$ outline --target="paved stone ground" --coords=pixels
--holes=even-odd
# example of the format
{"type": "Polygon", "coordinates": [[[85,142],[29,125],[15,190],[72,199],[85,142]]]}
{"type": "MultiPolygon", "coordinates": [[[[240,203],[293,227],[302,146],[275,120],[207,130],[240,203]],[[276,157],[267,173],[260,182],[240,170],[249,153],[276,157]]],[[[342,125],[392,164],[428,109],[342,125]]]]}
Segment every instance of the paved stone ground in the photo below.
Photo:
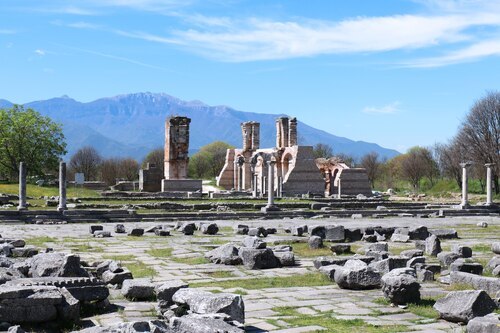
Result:
{"type": "MultiPolygon", "coordinates": [[[[217,236],[205,236],[197,232],[194,236],[186,236],[174,231],[171,237],[159,237],[148,234],[142,237],[136,237],[114,234],[112,238],[96,239],[89,234],[89,224],[45,225],[0,225],[0,234],[5,237],[23,238],[37,245],[80,254],[83,260],[90,262],[110,258],[120,260],[125,267],[135,266],[136,277],[150,277],[157,282],[180,279],[190,283],[201,282],[213,282],[214,286],[203,287],[208,290],[223,290],[215,285],[218,281],[256,278],[291,276],[315,272],[312,262],[317,255],[309,257],[299,257],[301,266],[266,270],[247,270],[240,266],[225,266],[204,263],[202,256],[208,250],[226,242],[242,240],[243,236],[233,235],[232,226],[237,223],[278,228],[278,234],[266,237],[267,242],[301,239],[305,241],[307,237],[293,237],[283,232],[283,226],[298,225],[340,224],[346,227],[359,227],[381,225],[402,227],[424,225],[430,228],[455,228],[461,238],[442,242],[444,250],[449,250],[452,244],[475,246],[474,258],[483,264],[494,255],[487,249],[493,241],[500,241],[500,217],[457,217],[439,219],[398,218],[353,220],[349,219],[289,219],[238,221],[217,221],[221,231],[217,236]],[[172,248],[172,254],[166,258],[150,250],[172,248]],[[484,221],[490,225],[487,229],[475,225],[484,221]]],[[[285,317],[278,313],[280,307],[293,307],[298,313],[306,315],[327,314],[338,319],[361,319],[368,323],[383,327],[389,325],[402,325],[406,328],[401,332],[463,332],[464,328],[459,325],[417,315],[406,310],[381,303],[382,290],[361,291],[341,290],[332,281],[332,285],[311,287],[274,288],[255,290],[239,288],[224,290],[241,292],[244,296],[248,332],[268,332],[293,333],[322,331],[322,326],[290,327],[285,317]]],[[[120,322],[155,318],[154,302],[129,302],[122,297],[119,290],[111,290],[111,302],[118,306],[118,310],[112,313],[98,315],[87,318],[94,323],[104,325],[120,322]]],[[[423,297],[439,296],[448,292],[442,285],[434,282],[421,285],[423,297]]],[[[414,244],[389,243],[389,250],[395,252],[414,247],[414,244]]],[[[154,226],[154,223],[128,223],[125,228],[154,226]]],[[[104,229],[113,231],[113,224],[104,224],[104,229]]]]}

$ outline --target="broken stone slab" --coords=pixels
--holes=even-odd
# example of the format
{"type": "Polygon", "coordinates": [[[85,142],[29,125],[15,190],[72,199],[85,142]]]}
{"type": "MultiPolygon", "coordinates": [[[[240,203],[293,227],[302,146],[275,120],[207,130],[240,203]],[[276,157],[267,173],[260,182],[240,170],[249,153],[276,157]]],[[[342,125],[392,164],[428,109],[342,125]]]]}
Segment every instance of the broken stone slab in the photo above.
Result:
{"type": "Polygon", "coordinates": [[[390,254],[389,252],[385,251],[374,251],[367,249],[365,252],[365,256],[367,256],[372,257],[374,262],[376,261],[380,261],[388,258],[390,254]]]}
{"type": "Polygon", "coordinates": [[[154,232],[156,236],[165,237],[170,236],[170,232],[169,230],[157,229],[156,228],[155,232],[154,232]]]}
{"type": "Polygon", "coordinates": [[[110,271],[105,271],[102,275],[102,280],[107,284],[117,285],[121,286],[124,281],[129,279],[133,279],[133,275],[132,274],[128,269],[124,268],[121,272],[114,273],[110,271]]]}
{"type": "Polygon", "coordinates": [[[388,247],[388,243],[384,242],[380,242],[372,244],[371,244],[366,247],[369,250],[377,252],[387,252],[389,248],[388,247]]]}
{"type": "Polygon", "coordinates": [[[326,276],[332,281],[335,281],[334,275],[335,277],[335,271],[341,267],[340,265],[332,264],[333,265],[328,265],[319,267],[319,271],[326,276]]]}
{"type": "Polygon", "coordinates": [[[439,314],[442,319],[453,322],[460,322],[467,323],[474,318],[484,316],[490,313],[496,309],[496,304],[484,290],[469,290],[467,291],[453,291],[443,298],[437,300],[433,307],[439,314]]]}
{"type": "Polygon", "coordinates": [[[244,238],[242,242],[243,247],[259,249],[264,249],[267,247],[267,243],[263,241],[259,238],[255,236],[248,236],[244,238]]]}
{"type": "Polygon", "coordinates": [[[33,277],[44,277],[48,276],[57,277],[89,277],[88,272],[80,265],[80,257],[72,254],[66,255],[62,253],[43,253],[33,256],[30,260],[30,275],[33,277]]]}
{"type": "Polygon", "coordinates": [[[232,325],[222,320],[211,318],[204,317],[193,314],[188,315],[180,317],[175,317],[171,320],[171,324],[174,331],[180,333],[218,333],[222,332],[227,333],[244,333],[245,330],[232,325]]]}
{"type": "Polygon", "coordinates": [[[454,229],[435,229],[429,231],[431,234],[436,236],[440,239],[454,239],[458,238],[458,235],[456,230],[454,229]]]}
{"type": "Polygon", "coordinates": [[[188,284],[180,280],[173,280],[171,281],[164,282],[155,286],[155,291],[156,297],[159,303],[160,308],[166,308],[174,303],[172,299],[174,294],[179,290],[183,288],[188,288],[189,286],[188,284]]]}
{"type": "Polygon", "coordinates": [[[362,237],[362,241],[369,242],[369,243],[373,243],[377,242],[377,236],[374,234],[364,234],[362,237]]]}
{"type": "Polygon", "coordinates": [[[91,225],[90,224],[89,229],[90,234],[94,234],[94,232],[99,230],[100,231],[104,230],[102,225],[91,225]]]}
{"type": "Polygon", "coordinates": [[[132,228],[128,234],[128,236],[130,236],[139,237],[144,235],[144,229],[142,228],[132,228]]]}
{"type": "Polygon", "coordinates": [[[409,230],[408,234],[410,238],[410,240],[424,240],[428,238],[429,236],[429,232],[427,227],[425,226],[416,226],[418,227],[413,227],[409,228],[409,230]]]}
{"type": "Polygon", "coordinates": [[[426,260],[427,259],[423,256],[419,257],[414,257],[408,260],[407,263],[407,267],[414,268],[416,268],[417,265],[425,264],[426,260]]]}
{"type": "Polygon", "coordinates": [[[325,235],[324,240],[334,242],[343,242],[345,239],[345,234],[344,227],[340,225],[328,225],[324,227],[324,233],[325,235]]]}
{"type": "Polygon", "coordinates": [[[462,258],[468,258],[472,257],[472,250],[471,248],[466,246],[456,244],[452,246],[452,252],[459,254],[462,258]]]}
{"type": "Polygon", "coordinates": [[[420,284],[417,282],[415,270],[408,268],[397,268],[383,275],[381,279],[382,283],[382,290],[386,298],[394,304],[398,305],[412,303],[418,303],[420,300],[420,284]]]}
{"type": "Polygon", "coordinates": [[[172,297],[173,302],[180,305],[187,305],[192,312],[199,314],[220,313],[227,314],[232,319],[244,325],[245,319],[244,302],[240,295],[225,293],[214,294],[209,292],[186,288],[181,288],[172,297]]]}
{"type": "Polygon", "coordinates": [[[335,244],[330,246],[330,250],[336,254],[338,255],[348,253],[352,252],[351,251],[351,246],[348,244],[335,244]]]}
{"type": "Polygon", "coordinates": [[[225,244],[205,253],[205,258],[206,258],[213,263],[217,264],[232,265],[238,265],[242,264],[242,260],[239,256],[239,251],[237,247],[231,243],[227,243],[229,244],[225,244]]]}
{"type": "Polygon", "coordinates": [[[137,321],[133,322],[121,323],[109,326],[96,326],[88,328],[83,329],[78,331],[74,331],[71,333],[137,333],[141,332],[160,333],[180,333],[177,331],[175,331],[169,327],[168,323],[158,320],[152,321],[137,321]]]}
{"type": "Polygon", "coordinates": [[[492,246],[491,248],[493,253],[498,254],[500,254],[500,242],[495,242],[491,244],[493,245],[492,246]]]}
{"type": "Polygon", "coordinates": [[[27,258],[32,257],[38,254],[38,250],[36,247],[32,246],[27,246],[25,247],[19,248],[15,248],[11,249],[11,253],[12,257],[17,258],[24,257],[22,258],[27,258]]]}
{"type": "Polygon", "coordinates": [[[432,235],[428,237],[425,241],[425,253],[428,255],[432,256],[436,256],[442,251],[441,247],[441,243],[440,240],[437,235],[432,234],[432,235]]]}
{"type": "Polygon", "coordinates": [[[195,230],[196,230],[196,226],[195,223],[189,222],[184,222],[179,229],[179,231],[183,233],[185,235],[193,235],[195,230]]]}
{"type": "Polygon", "coordinates": [[[128,279],[123,281],[121,291],[122,295],[126,298],[133,301],[150,300],[154,298],[155,294],[154,292],[155,288],[154,284],[148,279],[140,278],[142,279],[128,279]]]}
{"type": "Polygon", "coordinates": [[[344,229],[345,237],[346,241],[352,242],[359,241],[362,239],[363,235],[360,228],[346,228],[348,229],[344,229]]]}
{"type": "Polygon", "coordinates": [[[325,239],[326,229],[325,231],[325,226],[311,226],[309,229],[309,233],[311,237],[313,236],[317,236],[321,238],[321,239],[325,239]]]}
{"type": "Polygon", "coordinates": [[[453,252],[442,252],[437,255],[440,262],[443,267],[449,267],[453,262],[462,257],[458,254],[453,252]]]}
{"type": "Polygon", "coordinates": [[[94,237],[99,238],[105,238],[112,237],[111,233],[110,231],[98,230],[93,233],[93,235],[94,237]]]}
{"type": "Polygon", "coordinates": [[[238,224],[234,229],[235,233],[238,234],[243,235],[247,235],[249,231],[249,226],[247,225],[238,224]]]}
{"type": "Polygon", "coordinates": [[[390,241],[391,240],[393,242],[407,243],[408,242],[410,238],[409,235],[401,234],[394,233],[391,237],[390,241]]]}
{"type": "Polygon", "coordinates": [[[406,267],[408,260],[406,257],[402,257],[392,256],[390,258],[384,259],[380,261],[370,263],[369,266],[370,267],[379,272],[383,274],[387,273],[395,269],[400,268],[406,268],[406,267]]]}
{"type": "Polygon", "coordinates": [[[124,225],[122,224],[116,224],[114,227],[114,232],[117,233],[121,234],[122,233],[126,233],[126,230],[124,225]]]}
{"type": "Polygon", "coordinates": [[[290,251],[273,251],[275,257],[279,260],[280,266],[284,267],[293,266],[295,265],[295,260],[294,253],[290,251]]]}
{"type": "Polygon", "coordinates": [[[500,331],[500,314],[492,313],[485,316],[480,317],[476,317],[469,321],[467,325],[467,333],[495,333],[500,331]]]}
{"type": "Polygon", "coordinates": [[[424,255],[424,251],[417,249],[408,249],[410,250],[405,250],[400,253],[400,256],[409,258],[410,259],[416,257],[420,257],[424,255]]]}
{"type": "Polygon", "coordinates": [[[487,267],[489,270],[493,270],[497,267],[500,266],[500,256],[496,256],[494,257],[488,261],[487,267]]]}
{"type": "Polygon", "coordinates": [[[212,235],[216,235],[219,231],[219,229],[216,223],[204,223],[200,225],[200,230],[202,233],[203,234],[212,235]]]}
{"type": "Polygon", "coordinates": [[[304,228],[303,230],[302,226],[295,226],[293,227],[292,227],[291,231],[293,236],[297,236],[299,237],[303,235],[304,233],[304,228]]]}
{"type": "Polygon", "coordinates": [[[323,256],[316,258],[313,262],[314,266],[318,269],[323,266],[333,265],[337,265],[342,266],[349,260],[360,260],[366,263],[367,264],[371,263],[373,261],[373,257],[357,255],[352,256],[332,257],[327,256],[323,256]]]}
{"type": "Polygon", "coordinates": [[[314,236],[310,236],[308,241],[308,245],[310,249],[318,249],[323,247],[323,240],[320,236],[316,236],[312,235],[314,236]]]}
{"type": "Polygon", "coordinates": [[[482,290],[486,291],[489,295],[495,295],[500,289],[500,279],[493,277],[486,277],[478,275],[463,272],[453,271],[449,274],[450,278],[450,282],[453,286],[453,284],[465,285],[469,285],[473,288],[478,290],[482,290]]]}
{"type": "Polygon", "coordinates": [[[279,267],[280,263],[278,259],[274,254],[272,250],[268,248],[264,249],[244,248],[239,248],[239,255],[241,258],[244,266],[249,269],[264,269],[275,268],[279,267]]]}
{"type": "Polygon", "coordinates": [[[334,278],[339,287],[343,289],[347,289],[358,290],[379,288],[381,283],[381,277],[380,273],[376,271],[361,260],[348,260],[342,267],[336,270],[334,278]]]}
{"type": "Polygon", "coordinates": [[[0,285],[4,284],[8,281],[9,281],[26,277],[17,270],[13,268],[7,267],[0,267],[0,285]]]}
{"type": "Polygon", "coordinates": [[[468,262],[465,260],[460,258],[451,263],[450,266],[450,271],[457,271],[469,273],[474,274],[481,275],[483,271],[483,266],[479,263],[468,262]]]}
{"type": "Polygon", "coordinates": [[[266,237],[267,237],[268,234],[266,229],[263,227],[258,227],[256,228],[249,228],[247,235],[249,236],[266,237]]]}
{"type": "Polygon", "coordinates": [[[420,282],[430,282],[435,280],[434,276],[434,272],[431,271],[426,269],[418,269],[416,272],[417,276],[417,280],[420,282]]]}

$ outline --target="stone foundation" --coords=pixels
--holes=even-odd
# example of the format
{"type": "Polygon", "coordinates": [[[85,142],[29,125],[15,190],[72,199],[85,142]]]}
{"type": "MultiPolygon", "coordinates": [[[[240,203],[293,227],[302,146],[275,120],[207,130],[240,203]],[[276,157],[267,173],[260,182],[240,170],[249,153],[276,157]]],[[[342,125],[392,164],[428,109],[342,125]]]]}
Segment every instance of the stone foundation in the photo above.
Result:
{"type": "Polygon", "coordinates": [[[161,192],[191,192],[202,191],[202,180],[192,179],[163,179],[161,182],[161,192]]]}

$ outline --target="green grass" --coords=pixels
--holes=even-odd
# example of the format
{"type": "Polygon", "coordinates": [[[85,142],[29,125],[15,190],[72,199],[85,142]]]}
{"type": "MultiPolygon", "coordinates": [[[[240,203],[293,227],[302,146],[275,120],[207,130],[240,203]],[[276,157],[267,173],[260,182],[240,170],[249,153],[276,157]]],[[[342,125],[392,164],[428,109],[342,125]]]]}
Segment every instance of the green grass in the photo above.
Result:
{"type": "Polygon", "coordinates": [[[301,275],[296,275],[284,277],[268,277],[247,279],[243,279],[220,281],[216,281],[193,283],[189,286],[194,287],[218,287],[226,289],[233,288],[240,288],[250,290],[269,288],[280,288],[299,287],[318,286],[333,285],[333,283],[324,275],[320,273],[309,273],[301,275]]]}
{"type": "Polygon", "coordinates": [[[104,252],[104,249],[102,247],[98,246],[91,245],[91,244],[87,242],[87,243],[72,245],[68,247],[73,251],[78,252],[85,252],[100,253],[104,252]]]}
{"type": "Polygon", "coordinates": [[[108,259],[116,261],[131,261],[135,260],[136,257],[133,255],[103,255],[102,258],[104,259],[108,259]]]}
{"type": "Polygon", "coordinates": [[[286,242],[282,242],[284,243],[280,243],[280,245],[288,245],[292,246],[294,254],[300,257],[309,257],[326,256],[333,255],[333,253],[330,249],[330,245],[329,244],[325,242],[323,248],[317,249],[310,249],[308,243],[300,243],[286,242]]]}
{"type": "Polygon", "coordinates": [[[173,248],[156,248],[154,249],[150,249],[146,251],[146,253],[156,258],[170,258],[172,255],[173,248]]]}
{"type": "MultiPolygon", "coordinates": [[[[31,197],[52,196],[59,196],[59,191],[58,187],[53,186],[49,187],[42,186],[42,187],[35,185],[27,184],[27,196],[31,197]]],[[[76,188],[69,186],[67,189],[67,197],[98,197],[99,193],[98,191],[81,188],[76,188]]],[[[19,190],[19,185],[16,183],[12,184],[0,184],[0,193],[14,194],[18,194],[19,190]]]]}
{"type": "Polygon", "coordinates": [[[184,258],[178,257],[171,257],[169,259],[177,263],[185,264],[190,265],[192,265],[205,264],[210,262],[205,258],[203,257],[188,257],[184,258]]]}
{"type": "Polygon", "coordinates": [[[361,333],[391,333],[408,331],[408,326],[399,325],[377,326],[369,324],[360,319],[343,320],[335,318],[335,315],[331,312],[322,313],[317,315],[306,315],[298,313],[294,307],[278,307],[271,310],[277,312],[280,319],[288,323],[291,327],[318,326],[324,327],[327,330],[318,330],[317,333],[336,333],[340,332],[361,333]]]}
{"type": "Polygon", "coordinates": [[[439,318],[439,314],[433,307],[433,306],[436,301],[433,299],[428,298],[430,299],[423,299],[417,304],[409,304],[408,307],[408,311],[418,316],[431,319],[437,319],[439,318]]]}
{"type": "Polygon", "coordinates": [[[471,290],[475,289],[470,285],[465,283],[453,283],[455,284],[451,284],[444,287],[445,290],[450,291],[459,291],[467,290],[471,290]]]}
{"type": "Polygon", "coordinates": [[[491,244],[482,243],[480,244],[476,244],[471,247],[473,253],[478,252],[485,252],[489,254],[492,252],[491,249],[491,244]]]}
{"type": "Polygon", "coordinates": [[[220,270],[222,271],[207,272],[203,273],[211,277],[216,278],[228,278],[233,277],[235,276],[233,272],[231,271],[224,271],[220,270]]]}
{"type": "Polygon", "coordinates": [[[158,272],[154,269],[153,268],[148,266],[144,263],[140,261],[135,261],[135,262],[124,265],[127,268],[132,272],[134,278],[141,278],[150,277],[150,278],[154,277],[158,275],[158,272]]]}
{"type": "Polygon", "coordinates": [[[59,240],[55,238],[47,236],[40,236],[38,237],[26,238],[25,240],[26,244],[31,245],[38,247],[45,247],[46,245],[46,243],[55,243],[59,240]]]}

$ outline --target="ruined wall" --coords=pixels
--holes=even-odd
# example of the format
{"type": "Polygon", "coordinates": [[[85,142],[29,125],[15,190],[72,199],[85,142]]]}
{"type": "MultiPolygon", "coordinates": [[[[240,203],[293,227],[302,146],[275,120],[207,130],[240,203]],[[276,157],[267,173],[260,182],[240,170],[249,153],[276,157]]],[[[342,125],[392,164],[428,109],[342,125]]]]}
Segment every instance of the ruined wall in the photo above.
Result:
{"type": "Polygon", "coordinates": [[[166,120],[165,127],[165,154],[164,179],[186,179],[187,175],[189,158],[188,159],[189,143],[189,126],[191,119],[184,117],[170,117],[166,120]]]}

